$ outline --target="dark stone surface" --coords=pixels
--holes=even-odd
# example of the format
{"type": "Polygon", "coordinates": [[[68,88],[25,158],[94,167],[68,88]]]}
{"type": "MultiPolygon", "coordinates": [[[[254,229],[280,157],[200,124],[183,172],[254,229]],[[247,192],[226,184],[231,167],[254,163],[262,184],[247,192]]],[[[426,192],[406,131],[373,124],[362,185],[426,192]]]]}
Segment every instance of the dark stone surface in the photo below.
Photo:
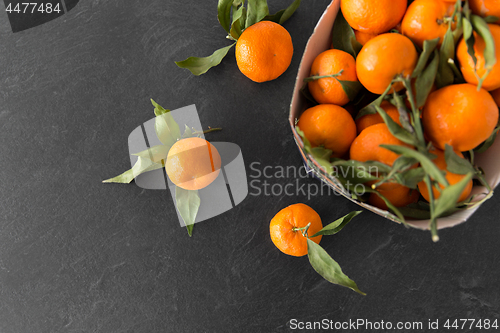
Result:
{"type": "MultiPolygon", "coordinates": [[[[313,271],[306,258],[287,257],[276,249],[269,238],[268,223],[277,211],[292,203],[304,202],[316,209],[326,223],[358,207],[341,197],[326,195],[307,198],[302,195],[277,197],[251,196],[230,212],[196,225],[192,239],[178,223],[172,200],[166,191],[143,190],[134,185],[104,184],[100,182],[129,168],[127,136],[135,127],[154,116],[150,98],[171,109],[196,103],[203,126],[222,127],[223,131],[206,135],[209,140],[235,142],[241,147],[249,175],[252,161],[271,166],[299,166],[301,161],[286,120],[295,77],[306,42],[329,0],[307,0],[285,25],[292,35],[296,52],[289,70],[277,80],[262,84],[253,83],[238,71],[232,50],[220,66],[197,78],[173,63],[192,55],[204,56],[229,43],[216,18],[216,2],[94,0],[81,2],[70,12],[41,26],[13,34],[5,12],[0,13],[0,327],[1,333],[68,332],[288,332],[287,322],[293,318],[303,321],[366,319],[372,321],[422,321],[426,327],[429,319],[443,322],[449,318],[500,319],[499,256],[499,195],[484,204],[468,222],[441,232],[441,242],[432,243],[428,232],[409,230],[366,211],[337,236],[324,238],[322,245],[367,294],[365,298],[347,289],[329,284],[313,271]]],[[[269,1],[273,12],[286,6],[290,1],[269,1]]],[[[283,185],[296,180],[283,178],[270,181],[283,185]]],[[[317,184],[313,179],[301,179],[301,184],[317,184]]]]}

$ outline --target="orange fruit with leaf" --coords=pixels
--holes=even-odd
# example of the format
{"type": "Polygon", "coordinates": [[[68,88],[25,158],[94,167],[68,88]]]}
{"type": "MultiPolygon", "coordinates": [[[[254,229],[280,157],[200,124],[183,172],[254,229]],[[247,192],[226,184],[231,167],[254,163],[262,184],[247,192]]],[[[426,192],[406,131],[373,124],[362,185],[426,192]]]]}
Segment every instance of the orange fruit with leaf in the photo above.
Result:
{"type": "Polygon", "coordinates": [[[349,98],[340,81],[346,81],[357,82],[356,67],[355,59],[349,53],[335,49],[330,49],[319,54],[313,62],[310,72],[310,77],[306,79],[308,82],[308,89],[316,101],[321,104],[334,104],[342,106],[349,102],[349,98]]]}
{"type": "Polygon", "coordinates": [[[237,41],[235,50],[237,65],[239,69],[242,73],[253,81],[258,82],[265,82],[275,79],[285,72],[291,63],[293,52],[293,46],[291,37],[287,30],[280,25],[270,21],[261,21],[245,29],[237,41]]]}
{"type": "Polygon", "coordinates": [[[407,7],[407,0],[379,0],[375,1],[371,0],[340,0],[340,6],[341,10],[346,20],[353,29],[372,34],[378,34],[386,32],[397,25],[403,17],[407,7]]]}
{"type": "MultiPolygon", "coordinates": [[[[403,207],[418,201],[420,195],[418,191],[402,185],[397,183],[383,183],[374,189],[379,193],[386,199],[395,207],[403,207]]],[[[384,200],[380,196],[375,193],[371,193],[368,199],[368,203],[374,206],[384,210],[389,210],[389,208],[384,200]]],[[[375,182],[372,182],[367,184],[369,185],[375,182]]]]}
{"type": "Polygon", "coordinates": [[[351,114],[340,106],[332,104],[320,104],[306,110],[300,117],[297,125],[303,132],[305,136],[310,142],[312,147],[323,147],[332,151],[332,157],[341,157],[348,151],[351,144],[356,136],[356,126],[351,114]]]}
{"type": "MultiPolygon", "coordinates": [[[[287,207],[279,211],[273,218],[270,223],[270,231],[271,239],[275,246],[283,253],[293,256],[303,256],[308,253],[307,238],[302,234],[302,230],[310,223],[307,233],[308,236],[312,236],[322,229],[323,227],[320,217],[315,210],[305,204],[299,203],[287,207]]],[[[322,236],[320,235],[310,239],[318,245],[321,240],[322,236]]]]}
{"type": "MultiPolygon", "coordinates": [[[[444,151],[438,149],[434,149],[430,152],[438,157],[432,160],[436,166],[441,170],[446,171],[445,177],[449,184],[453,185],[457,183],[463,179],[466,176],[453,173],[447,170],[447,164],[445,159],[445,155],[444,151]]],[[[471,192],[473,183],[471,179],[458,198],[457,202],[461,202],[467,199],[471,192]]],[[[430,197],[427,185],[424,181],[418,182],[418,188],[421,194],[425,200],[430,201],[430,197]]],[[[432,190],[434,199],[439,199],[440,195],[440,191],[434,186],[432,186],[432,190]]],[[[457,151],[456,153],[459,157],[464,158],[463,154],[457,151]]],[[[444,189],[442,185],[439,185],[440,189],[444,189]]]]}
{"type": "Polygon", "coordinates": [[[462,152],[470,150],[475,148],[484,141],[489,138],[498,122],[499,114],[498,108],[490,94],[482,88],[478,91],[476,85],[466,83],[450,85],[437,90],[430,94],[423,109],[422,116],[422,122],[425,136],[432,142],[435,147],[444,150],[446,144],[450,145],[454,150],[462,152]]]}
{"type": "Polygon", "coordinates": [[[371,161],[376,161],[392,166],[394,162],[399,156],[399,155],[387,149],[379,146],[382,145],[399,145],[407,147],[411,147],[400,140],[393,135],[392,134],[385,123],[380,123],[368,127],[359,134],[353,142],[350,148],[350,159],[362,162],[371,161]]]}
{"type": "Polygon", "coordinates": [[[177,186],[187,190],[198,190],[204,188],[213,182],[219,175],[221,164],[221,158],[216,148],[209,142],[201,138],[196,137],[192,137],[179,140],[170,148],[165,165],[166,172],[170,180],[177,186]]]}
{"type": "MultiPolygon", "coordinates": [[[[474,51],[476,59],[476,65],[473,59],[468,53],[465,38],[462,38],[457,47],[457,58],[459,62],[461,71],[465,80],[469,83],[477,85],[479,82],[479,78],[483,77],[490,69],[486,68],[486,61],[484,53],[485,52],[486,44],[483,38],[474,32],[475,43],[474,44],[474,51]]],[[[495,55],[497,60],[496,64],[492,66],[491,70],[486,78],[482,83],[481,87],[489,91],[500,88],[500,26],[493,24],[488,24],[495,46],[495,55]]]]}
{"type": "MultiPolygon", "coordinates": [[[[401,25],[402,34],[409,38],[420,47],[422,48],[425,40],[440,38],[438,45],[442,43],[444,36],[448,29],[449,23],[454,10],[454,3],[457,1],[449,2],[430,0],[416,0],[410,4],[403,18],[401,25]]],[[[456,24],[452,21],[452,28],[453,30],[456,24]]]]}
{"type": "MultiPolygon", "coordinates": [[[[366,128],[375,124],[384,123],[383,118],[377,113],[373,114],[367,114],[355,120],[358,135],[366,128]]],[[[383,101],[380,106],[397,124],[401,125],[400,120],[400,115],[398,110],[396,106],[391,103],[387,101],[383,101]]]]}
{"type": "MultiPolygon", "coordinates": [[[[356,60],[356,73],[361,84],[369,91],[376,94],[382,94],[395,78],[411,75],[417,63],[418,55],[414,45],[411,40],[404,36],[396,33],[386,33],[377,36],[367,42],[360,51],[356,60]]],[[[405,86],[400,82],[394,82],[389,92],[400,91],[405,86]]]]}
{"type": "Polygon", "coordinates": [[[218,13],[217,17],[220,24],[227,33],[226,39],[234,41],[234,43],[216,50],[212,55],[205,57],[189,57],[182,61],[176,61],[177,66],[188,69],[193,75],[200,75],[205,73],[211,68],[218,65],[232,47],[236,45],[235,51],[238,69],[246,76],[256,82],[264,82],[276,79],[289,67],[293,53],[293,46],[291,36],[282,25],[295,11],[300,6],[300,1],[294,1],[285,9],[270,15],[267,0],[259,0],[258,2],[232,1],[220,0],[217,7],[218,13]]]}

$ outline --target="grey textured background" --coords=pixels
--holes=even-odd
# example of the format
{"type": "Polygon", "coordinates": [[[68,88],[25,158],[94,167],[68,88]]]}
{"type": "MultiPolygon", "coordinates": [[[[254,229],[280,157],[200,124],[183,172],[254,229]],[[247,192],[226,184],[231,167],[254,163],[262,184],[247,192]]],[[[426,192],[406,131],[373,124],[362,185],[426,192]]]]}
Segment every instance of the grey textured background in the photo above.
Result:
{"type": "MultiPolygon", "coordinates": [[[[287,257],[276,249],[269,238],[268,223],[277,211],[292,203],[305,202],[318,211],[325,223],[358,208],[341,197],[248,197],[242,204],[225,214],[196,225],[192,239],[179,227],[171,198],[166,191],[143,190],[134,185],[101,184],[102,180],[116,175],[129,168],[127,137],[135,127],[154,116],[150,97],[171,110],[195,103],[204,126],[222,127],[224,131],[207,134],[209,140],[234,142],[241,147],[249,175],[252,161],[272,166],[299,166],[301,161],[286,120],[294,82],[304,46],[329,0],[306,0],[285,26],[293,38],[295,53],[289,70],[277,80],[257,85],[238,72],[232,50],[220,66],[197,78],[173,63],[192,55],[204,56],[229,43],[216,18],[216,1],[130,0],[81,1],[72,11],[44,25],[13,35],[4,11],[0,13],[0,333],[67,332],[288,332],[287,323],[292,317],[304,321],[328,319],[339,321],[362,318],[374,321],[422,321],[461,318],[500,318],[499,255],[499,195],[488,201],[467,223],[441,232],[441,242],[433,244],[427,232],[409,230],[366,211],[337,236],[323,238],[322,245],[367,294],[365,298],[349,290],[328,283],[312,270],[306,258],[287,257]]],[[[272,13],[288,5],[291,1],[271,0],[272,13]]],[[[275,183],[284,184],[296,180],[276,178],[275,183]]],[[[305,184],[317,182],[311,179],[302,179],[305,184]]]]}

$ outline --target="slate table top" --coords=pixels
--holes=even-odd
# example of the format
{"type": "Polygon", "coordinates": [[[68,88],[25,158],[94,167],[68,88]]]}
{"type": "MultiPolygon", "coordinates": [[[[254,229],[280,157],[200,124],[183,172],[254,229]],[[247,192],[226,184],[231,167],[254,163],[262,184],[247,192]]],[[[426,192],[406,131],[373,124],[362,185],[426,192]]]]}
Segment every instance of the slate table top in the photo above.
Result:
{"type": "MultiPolygon", "coordinates": [[[[287,120],[295,77],[306,42],[329,0],[307,0],[285,25],[293,39],[295,51],[290,68],[276,80],[261,85],[250,81],[238,71],[232,50],[222,64],[197,78],[173,62],[193,55],[204,56],[229,43],[216,19],[216,1],[128,0],[82,0],[73,10],[54,20],[22,32],[12,33],[5,11],[0,17],[0,333],[67,332],[293,332],[292,323],[328,320],[341,323],[363,319],[374,322],[423,322],[424,332],[430,320],[442,324],[448,319],[500,319],[500,265],[499,224],[500,196],[496,195],[479,209],[468,222],[440,232],[441,241],[433,243],[428,232],[408,229],[366,211],[335,237],[324,238],[322,245],[368,296],[326,282],[310,266],[306,257],[297,258],[284,255],[274,247],[269,237],[268,222],[280,209],[300,201],[313,207],[327,222],[359,208],[354,203],[332,194],[307,197],[302,194],[277,196],[249,195],[240,205],[224,214],[195,225],[192,239],[179,225],[172,200],[167,191],[144,190],[134,185],[102,184],[102,180],[117,175],[130,167],[126,138],[133,129],[154,116],[150,97],[171,110],[195,103],[203,126],[222,127],[223,131],[207,134],[209,140],[233,142],[241,147],[248,176],[252,176],[251,162],[273,167],[301,166],[301,158],[293,140],[287,120]]],[[[272,13],[288,5],[290,0],[269,1],[272,13]]],[[[283,185],[296,179],[278,178],[269,181],[283,185]]],[[[317,180],[305,178],[300,183],[317,185],[317,180]]],[[[456,332],[474,332],[478,330],[465,328],[456,332]]]]}

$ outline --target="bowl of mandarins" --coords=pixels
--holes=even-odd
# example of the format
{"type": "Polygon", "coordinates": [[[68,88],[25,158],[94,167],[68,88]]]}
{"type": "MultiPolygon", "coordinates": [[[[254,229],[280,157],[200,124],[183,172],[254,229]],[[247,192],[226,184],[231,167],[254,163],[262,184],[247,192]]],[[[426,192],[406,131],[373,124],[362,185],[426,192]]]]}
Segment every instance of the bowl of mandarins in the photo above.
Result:
{"type": "Polygon", "coordinates": [[[289,120],[296,143],[306,165],[321,180],[343,196],[367,209],[398,223],[417,228],[430,230],[434,241],[438,240],[438,229],[454,226],[467,220],[482,203],[493,195],[493,190],[500,181],[500,141],[495,139],[499,129],[500,80],[500,6],[494,1],[482,0],[455,1],[437,0],[381,0],[333,0],[318,22],[306,46],[298,72],[291,104],[289,120]]]}

